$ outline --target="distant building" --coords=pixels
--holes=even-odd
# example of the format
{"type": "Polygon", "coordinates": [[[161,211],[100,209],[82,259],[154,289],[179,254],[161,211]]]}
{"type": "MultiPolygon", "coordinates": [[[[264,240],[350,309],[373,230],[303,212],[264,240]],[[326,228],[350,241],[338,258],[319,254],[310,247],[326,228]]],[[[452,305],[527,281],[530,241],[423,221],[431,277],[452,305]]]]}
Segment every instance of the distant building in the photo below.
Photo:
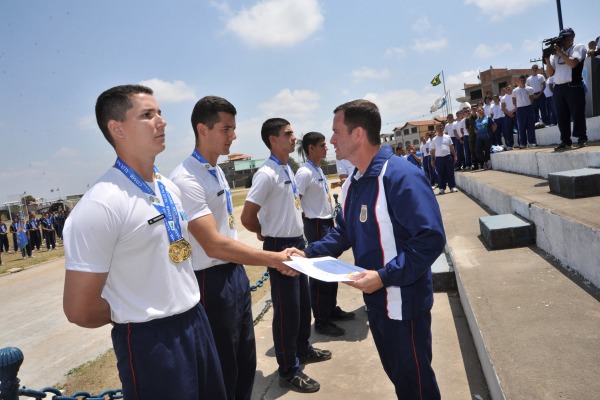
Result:
{"type": "Polygon", "coordinates": [[[490,69],[485,71],[480,71],[479,76],[480,83],[464,83],[465,96],[455,99],[459,102],[475,102],[478,100],[482,100],[486,92],[490,91],[494,94],[500,94],[500,90],[510,83],[513,86],[518,84],[518,79],[520,75],[527,75],[531,74],[531,69],[520,69],[492,68],[490,65],[490,69]]]}
{"type": "Polygon", "coordinates": [[[251,156],[238,153],[232,153],[227,156],[227,161],[219,164],[219,165],[225,174],[227,180],[231,188],[242,187],[249,187],[248,183],[256,170],[264,163],[265,159],[261,159],[253,160],[251,156]]]}
{"type": "Polygon", "coordinates": [[[416,121],[407,122],[402,126],[395,127],[392,133],[380,135],[382,144],[391,146],[395,148],[399,145],[406,149],[411,144],[418,147],[420,143],[420,138],[427,135],[428,132],[433,132],[435,125],[441,123],[442,119],[435,118],[430,120],[416,121]]]}

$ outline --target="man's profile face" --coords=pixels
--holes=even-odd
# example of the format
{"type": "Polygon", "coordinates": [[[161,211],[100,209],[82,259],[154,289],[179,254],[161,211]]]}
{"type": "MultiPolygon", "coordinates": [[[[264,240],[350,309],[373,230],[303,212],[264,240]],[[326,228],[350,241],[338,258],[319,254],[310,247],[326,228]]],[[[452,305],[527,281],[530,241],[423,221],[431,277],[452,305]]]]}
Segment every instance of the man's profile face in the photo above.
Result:
{"type": "Polygon", "coordinates": [[[330,142],[334,147],[336,155],[336,159],[340,160],[348,158],[352,151],[352,146],[353,136],[346,125],[345,120],[344,111],[340,110],[334,115],[333,126],[333,134],[330,142]]]}
{"type": "Polygon", "coordinates": [[[271,150],[279,150],[287,154],[292,153],[295,149],[295,145],[296,139],[291,125],[286,125],[281,128],[279,132],[278,136],[271,136],[271,150]]]}
{"type": "Polygon", "coordinates": [[[236,126],[235,116],[231,114],[223,112],[219,112],[219,121],[214,124],[212,128],[208,128],[208,126],[201,124],[199,131],[201,131],[200,141],[204,140],[208,151],[212,152],[219,155],[226,155],[230,153],[230,148],[233,142],[236,138],[235,130],[236,126]]]}
{"type": "Polygon", "coordinates": [[[140,156],[155,156],[164,150],[165,146],[165,131],[166,121],[162,118],[160,110],[154,96],[144,93],[140,93],[130,96],[132,107],[128,109],[125,115],[125,120],[117,123],[115,130],[120,131],[114,136],[117,136],[116,143],[126,151],[134,152],[140,156]],[[118,137],[121,134],[122,138],[118,137]]]}
{"type": "Polygon", "coordinates": [[[312,153],[320,160],[322,160],[326,158],[327,152],[327,145],[325,139],[319,141],[316,145],[312,145],[310,146],[312,149],[312,153]]]}

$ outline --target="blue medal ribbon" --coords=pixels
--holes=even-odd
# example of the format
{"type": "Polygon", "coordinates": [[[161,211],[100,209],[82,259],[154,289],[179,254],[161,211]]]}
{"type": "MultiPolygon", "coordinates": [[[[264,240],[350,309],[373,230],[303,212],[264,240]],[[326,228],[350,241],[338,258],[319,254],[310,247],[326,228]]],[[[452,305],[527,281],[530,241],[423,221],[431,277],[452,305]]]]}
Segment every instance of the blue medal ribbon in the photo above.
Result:
{"type": "MultiPolygon", "coordinates": [[[[171,243],[175,242],[183,238],[179,221],[179,216],[173,200],[170,194],[162,182],[156,166],[154,168],[155,175],[164,205],[164,206],[156,201],[149,200],[158,212],[165,215],[164,223],[171,243]]],[[[151,199],[156,196],[155,192],[150,187],[138,174],[119,158],[117,158],[115,165],[119,170],[145,194],[151,199]]]]}
{"type": "Polygon", "coordinates": [[[306,161],[315,169],[322,181],[329,204],[331,207],[331,199],[329,194],[329,190],[326,179],[322,172],[320,168],[318,167],[317,167],[310,159],[306,161]]]}
{"type": "Polygon", "coordinates": [[[297,192],[297,187],[294,179],[292,179],[290,174],[289,171],[290,167],[289,163],[288,163],[284,165],[277,157],[272,154],[271,154],[269,158],[284,168],[284,171],[286,174],[291,183],[295,199],[299,198],[298,197],[297,192]]]}
{"type": "Polygon", "coordinates": [[[230,228],[233,229],[235,225],[232,224],[233,210],[232,198],[231,191],[227,182],[224,176],[220,170],[220,168],[214,167],[195,149],[193,150],[192,156],[203,165],[207,168],[208,171],[217,181],[222,190],[225,192],[226,198],[227,211],[230,217],[230,228]]]}

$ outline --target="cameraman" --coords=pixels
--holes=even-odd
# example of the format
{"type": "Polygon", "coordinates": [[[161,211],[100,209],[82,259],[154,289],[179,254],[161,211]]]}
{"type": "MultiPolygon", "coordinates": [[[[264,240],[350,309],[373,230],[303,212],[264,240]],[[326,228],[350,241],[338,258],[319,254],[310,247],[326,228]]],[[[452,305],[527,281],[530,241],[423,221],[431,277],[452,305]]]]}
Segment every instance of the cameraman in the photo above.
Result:
{"type": "Polygon", "coordinates": [[[583,44],[574,45],[575,34],[572,28],[565,28],[559,32],[560,44],[553,44],[555,53],[545,58],[548,76],[554,76],[554,100],[557,120],[561,137],[561,143],[554,150],[564,150],[572,148],[571,131],[571,117],[573,121],[573,136],[578,138],[578,148],[586,147],[587,143],[587,132],[585,116],[585,95],[582,77],[583,63],[585,59],[587,50],[583,44]]]}

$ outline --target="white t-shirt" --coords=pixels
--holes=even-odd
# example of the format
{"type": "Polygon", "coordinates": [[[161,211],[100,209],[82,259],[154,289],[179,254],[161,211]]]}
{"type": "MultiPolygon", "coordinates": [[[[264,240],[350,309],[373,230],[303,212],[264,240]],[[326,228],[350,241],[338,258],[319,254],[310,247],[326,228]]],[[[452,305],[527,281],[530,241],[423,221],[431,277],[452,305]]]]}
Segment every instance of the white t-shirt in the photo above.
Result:
{"type": "MultiPolygon", "coordinates": [[[[220,166],[212,167],[207,163],[201,163],[192,156],[188,156],[182,163],[175,168],[171,174],[170,178],[179,188],[181,192],[181,200],[189,222],[212,213],[215,220],[219,234],[237,240],[237,231],[235,227],[231,228],[229,224],[229,215],[227,207],[227,196],[226,191],[230,189],[220,166]],[[216,177],[212,175],[210,171],[215,171],[216,177]]],[[[227,263],[228,261],[208,257],[207,253],[191,234],[192,262],[194,270],[203,270],[216,265],[227,263]]]]}
{"type": "Polygon", "coordinates": [[[350,162],[347,160],[343,159],[341,160],[336,160],[336,167],[338,175],[347,175],[349,179],[351,177],[353,172],[354,172],[355,166],[350,162]]]}
{"type": "Polygon", "coordinates": [[[505,104],[506,109],[510,112],[512,112],[517,107],[513,104],[513,100],[512,94],[508,94],[508,93],[504,95],[501,100],[501,104],[505,104]]]}
{"type": "Polygon", "coordinates": [[[484,113],[489,119],[491,116],[491,107],[492,109],[491,103],[489,104],[484,104],[483,107],[484,113]]]}
{"type": "Polygon", "coordinates": [[[544,93],[546,98],[554,96],[552,91],[550,88],[550,86],[554,84],[554,76],[550,76],[546,81],[546,86],[544,90],[544,93]]]}
{"type": "Polygon", "coordinates": [[[543,75],[542,74],[539,74],[530,76],[526,79],[526,86],[531,86],[534,91],[534,93],[538,93],[542,91],[542,85],[545,81],[545,79],[543,75]]]}
{"type": "Polygon", "coordinates": [[[306,217],[311,218],[329,219],[333,218],[333,209],[331,203],[330,196],[325,188],[327,181],[320,167],[317,170],[307,162],[303,167],[299,168],[296,174],[296,181],[298,185],[299,194],[302,196],[301,201],[302,208],[306,217]]]}
{"type": "Polygon", "coordinates": [[[444,157],[451,154],[450,146],[452,145],[451,139],[448,135],[444,134],[445,135],[434,137],[431,143],[431,149],[432,153],[435,149],[435,157],[444,157]]]}
{"type": "MultiPolygon", "coordinates": [[[[109,273],[101,296],[108,301],[111,309],[111,320],[117,323],[144,322],[185,312],[195,306],[200,301],[200,294],[190,258],[177,264],[169,259],[168,251],[170,242],[163,219],[154,223],[147,222],[160,214],[150,202],[147,196],[118,169],[112,167],[88,190],[67,219],[63,232],[65,247],[65,264],[67,270],[95,273],[109,273]]],[[[179,189],[164,176],[161,180],[172,197],[176,207],[183,237],[189,241],[187,223],[180,199],[179,189]]],[[[160,192],[156,182],[147,182],[160,199],[160,192]]]]}
{"type": "MultiPolygon", "coordinates": [[[[550,56],[550,62],[555,71],[554,78],[554,84],[562,84],[567,83],[572,81],[572,69],[562,60],[560,60],[560,57],[555,54],[550,56]]],[[[570,47],[566,52],[569,57],[573,57],[579,60],[580,62],[585,59],[587,51],[585,46],[582,44],[578,44],[570,47]]]]}
{"type": "Polygon", "coordinates": [[[429,151],[426,141],[425,143],[421,142],[419,150],[421,153],[423,158],[424,157],[429,155],[429,151]]]}
{"type": "Polygon", "coordinates": [[[444,134],[447,135],[451,138],[455,137],[454,132],[454,122],[452,123],[447,123],[444,128],[444,134]]]}
{"type": "Polygon", "coordinates": [[[512,94],[514,99],[516,97],[516,104],[517,108],[531,105],[532,103],[530,96],[534,94],[533,90],[530,86],[525,86],[525,88],[518,87],[514,89],[512,94]]]}
{"type": "Polygon", "coordinates": [[[502,112],[501,104],[496,104],[494,103],[491,108],[491,113],[493,114],[493,118],[494,120],[497,119],[502,118],[505,116],[503,110],[502,112]]]}
{"type": "Polygon", "coordinates": [[[462,127],[462,132],[463,136],[469,136],[469,132],[466,126],[466,119],[468,118],[464,118],[459,122],[461,122],[460,127],[461,129],[462,127]]]}
{"type": "Polygon", "coordinates": [[[303,232],[303,226],[300,208],[296,208],[293,187],[295,183],[293,171],[288,165],[280,165],[268,158],[263,165],[258,169],[253,178],[252,186],[247,196],[246,200],[261,206],[258,216],[261,227],[261,235],[267,237],[291,238],[302,236],[303,232]]]}

